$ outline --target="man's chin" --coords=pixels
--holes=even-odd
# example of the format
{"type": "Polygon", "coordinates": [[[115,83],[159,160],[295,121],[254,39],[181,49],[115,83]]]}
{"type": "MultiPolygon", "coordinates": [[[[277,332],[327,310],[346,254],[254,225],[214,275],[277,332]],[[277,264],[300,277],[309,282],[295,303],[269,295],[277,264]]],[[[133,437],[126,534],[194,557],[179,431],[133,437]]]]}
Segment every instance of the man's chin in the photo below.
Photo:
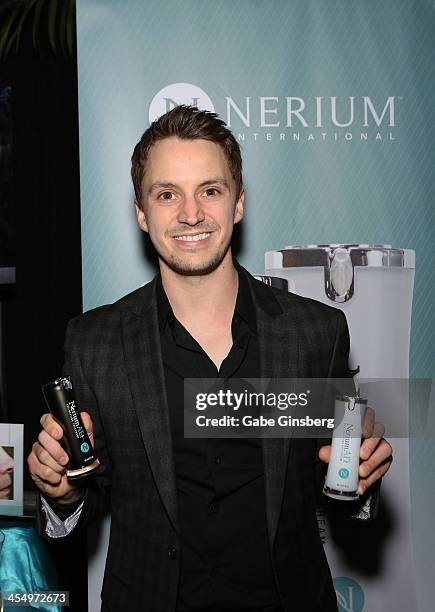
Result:
{"type": "Polygon", "coordinates": [[[201,276],[209,274],[216,270],[222,262],[228,250],[227,248],[223,253],[219,253],[213,258],[200,262],[193,263],[174,257],[163,260],[168,267],[174,272],[182,276],[201,276]]]}

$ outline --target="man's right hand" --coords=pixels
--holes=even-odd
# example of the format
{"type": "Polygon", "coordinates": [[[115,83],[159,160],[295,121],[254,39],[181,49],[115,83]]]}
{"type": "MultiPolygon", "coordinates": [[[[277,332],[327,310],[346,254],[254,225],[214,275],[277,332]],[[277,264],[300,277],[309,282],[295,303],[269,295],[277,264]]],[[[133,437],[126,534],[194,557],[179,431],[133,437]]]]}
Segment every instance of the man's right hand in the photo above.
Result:
{"type": "MultiPolygon", "coordinates": [[[[49,413],[44,413],[40,420],[43,429],[39,432],[38,441],[33,444],[32,450],[27,459],[30,474],[37,487],[45,496],[53,498],[59,503],[69,504],[80,499],[82,495],[82,488],[72,483],[67,477],[65,472],[69,459],[64,449],[59,442],[63,435],[62,429],[49,413]]],[[[92,421],[88,413],[81,412],[82,421],[93,445],[93,428],[92,421]]]]}

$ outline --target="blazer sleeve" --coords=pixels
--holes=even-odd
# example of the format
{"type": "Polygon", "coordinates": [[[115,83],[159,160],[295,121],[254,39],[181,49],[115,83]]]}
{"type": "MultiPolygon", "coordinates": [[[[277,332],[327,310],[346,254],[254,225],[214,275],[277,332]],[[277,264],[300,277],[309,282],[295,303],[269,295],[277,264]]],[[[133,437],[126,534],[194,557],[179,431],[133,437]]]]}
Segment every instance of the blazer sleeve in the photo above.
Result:
{"type": "MultiPolygon", "coordinates": [[[[81,348],[79,339],[80,335],[76,332],[77,318],[70,321],[67,327],[65,343],[65,361],[62,371],[62,376],[70,376],[78,406],[81,412],[85,411],[89,413],[93,423],[94,445],[95,453],[100,462],[100,467],[91,475],[85,477],[77,482],[83,489],[81,500],[62,508],[55,500],[46,499],[62,520],[72,514],[83,501],[83,507],[75,529],[86,526],[104,513],[107,503],[111,480],[111,462],[106,448],[104,432],[101,421],[98,402],[82,368],[80,357],[81,348]]],[[[39,502],[37,512],[37,528],[40,535],[46,535],[46,516],[39,502]]]]}

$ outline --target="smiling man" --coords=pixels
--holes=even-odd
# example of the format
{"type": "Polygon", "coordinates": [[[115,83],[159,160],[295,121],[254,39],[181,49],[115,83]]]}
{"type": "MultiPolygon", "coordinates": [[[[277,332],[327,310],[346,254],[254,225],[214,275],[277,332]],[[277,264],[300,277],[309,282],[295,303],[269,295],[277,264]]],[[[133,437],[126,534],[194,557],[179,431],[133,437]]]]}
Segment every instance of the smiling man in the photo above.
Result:
{"type": "MultiPolygon", "coordinates": [[[[185,378],[348,377],[349,336],[342,312],[308,299],[267,287],[255,279],[233,259],[231,248],[232,227],[243,218],[244,197],[240,148],[229,130],[216,114],[181,105],[154,122],[136,145],[131,163],[139,227],[148,233],[159,259],[159,273],[152,282],[115,303],[89,312],[70,322],[67,333],[65,374],[71,375],[83,415],[103,468],[80,484],[69,482],[63,471],[68,459],[59,443],[62,431],[47,413],[40,419],[43,428],[28,460],[30,472],[42,495],[41,531],[50,537],[60,537],[98,517],[105,492],[110,491],[111,532],[102,597],[102,610],[106,612],[122,609],[151,612],[223,611],[276,612],[289,611],[325,612],[338,610],[334,590],[318,531],[315,511],[321,461],[328,461],[330,446],[318,448],[315,440],[257,439],[190,439],[183,436],[183,383],[185,378]]],[[[361,448],[360,491],[365,501],[372,485],[388,470],[392,451],[371,413],[366,421],[366,438],[361,448]]]]}
{"type": "Polygon", "coordinates": [[[189,276],[204,276],[215,271],[224,260],[227,266],[231,259],[230,243],[234,224],[242,219],[244,195],[242,188],[237,189],[222,148],[214,142],[203,140],[186,140],[173,136],[155,143],[147,164],[147,169],[137,199],[136,207],[139,225],[150,237],[158,253],[166,274],[189,276]]]}

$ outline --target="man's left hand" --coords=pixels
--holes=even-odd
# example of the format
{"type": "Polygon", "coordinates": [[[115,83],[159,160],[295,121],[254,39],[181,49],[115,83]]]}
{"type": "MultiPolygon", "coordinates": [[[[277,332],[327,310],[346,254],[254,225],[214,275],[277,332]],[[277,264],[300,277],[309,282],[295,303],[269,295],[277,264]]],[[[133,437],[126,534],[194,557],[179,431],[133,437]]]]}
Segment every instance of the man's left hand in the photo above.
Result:
{"type": "MultiPolygon", "coordinates": [[[[363,495],[370,486],[384,475],[389,470],[392,460],[392,447],[383,437],[385,429],[383,424],[375,421],[375,413],[372,408],[367,407],[364,418],[362,435],[364,439],[361,445],[360,452],[360,458],[359,475],[360,477],[358,491],[359,495],[363,495]]],[[[319,458],[328,464],[330,457],[331,445],[325,445],[320,448],[319,453],[319,458]]]]}

